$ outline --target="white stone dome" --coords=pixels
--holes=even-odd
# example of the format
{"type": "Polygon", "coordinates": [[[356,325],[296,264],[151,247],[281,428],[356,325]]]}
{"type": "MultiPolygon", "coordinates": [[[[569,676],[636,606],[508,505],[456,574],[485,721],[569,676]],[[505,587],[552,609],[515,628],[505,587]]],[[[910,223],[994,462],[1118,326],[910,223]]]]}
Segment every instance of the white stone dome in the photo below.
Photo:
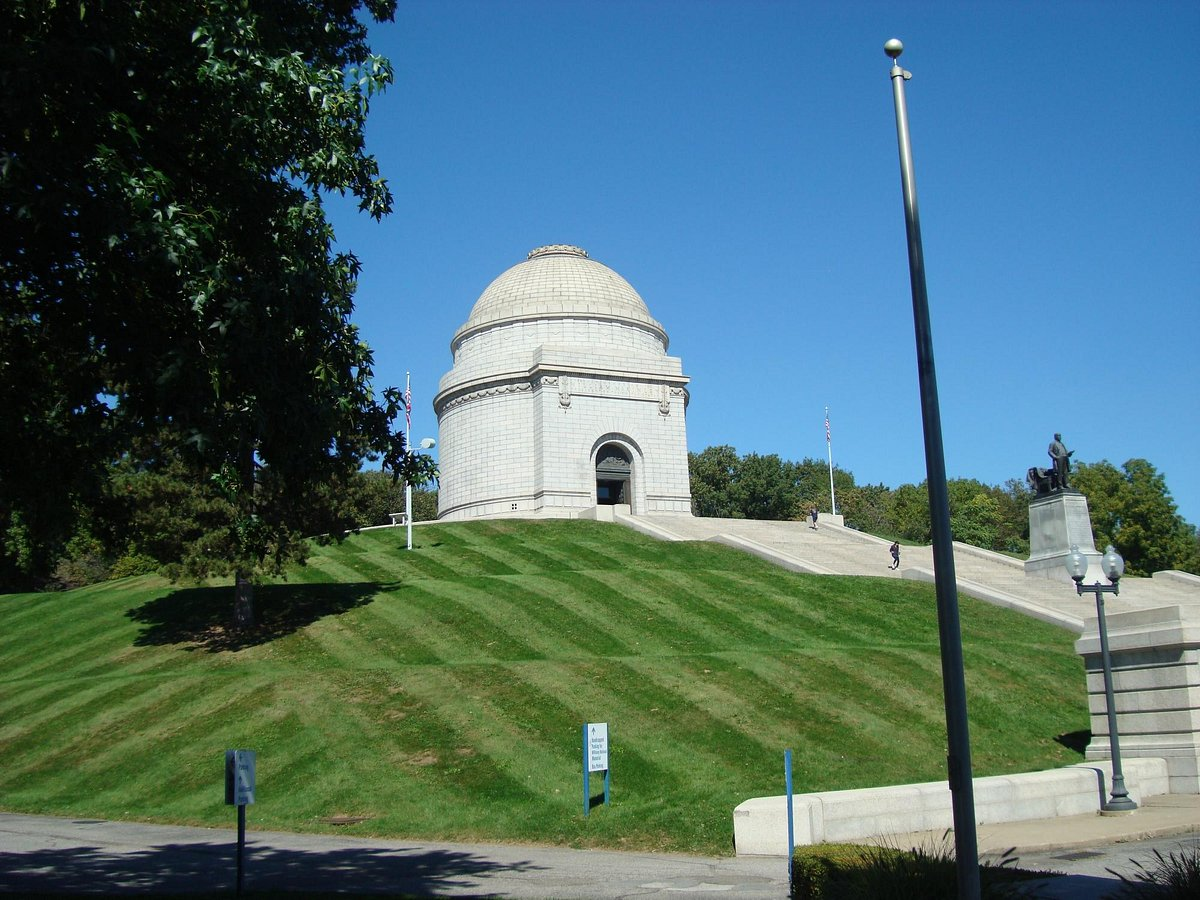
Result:
{"type": "Polygon", "coordinates": [[[485,289],[474,305],[466,323],[457,331],[452,342],[452,351],[456,351],[464,340],[480,331],[513,322],[543,319],[596,319],[631,324],[653,332],[661,338],[664,352],[667,346],[667,337],[662,325],[651,316],[647,306],[635,289],[618,273],[589,257],[586,250],[572,245],[557,244],[539,247],[529,252],[527,259],[503,272],[485,289]]]}
{"type": "Polygon", "coordinates": [[[667,335],[630,284],[613,270],[593,260],[579,247],[558,244],[536,248],[525,260],[502,273],[481,294],[451,342],[453,366],[442,378],[433,404],[439,422],[439,517],[447,520],[523,515],[573,517],[603,506],[621,507],[633,513],[691,513],[685,426],[688,379],[678,358],[666,355],[667,335]]]}

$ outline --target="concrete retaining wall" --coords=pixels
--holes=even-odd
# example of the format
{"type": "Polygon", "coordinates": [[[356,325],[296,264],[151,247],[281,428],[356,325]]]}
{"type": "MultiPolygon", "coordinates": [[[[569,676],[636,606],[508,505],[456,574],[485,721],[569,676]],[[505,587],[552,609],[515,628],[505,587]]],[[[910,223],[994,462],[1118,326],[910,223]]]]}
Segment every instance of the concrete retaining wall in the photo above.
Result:
{"type": "MultiPolygon", "coordinates": [[[[793,795],[795,843],[801,845],[843,841],[918,831],[952,828],[952,804],[948,781],[897,786],[793,795]]],[[[1054,770],[974,779],[976,822],[985,824],[1097,813],[1111,785],[1111,765],[1107,760],[1054,770]]],[[[786,796],[747,799],[733,811],[736,855],[787,856],[786,796]]],[[[1124,778],[1130,797],[1140,804],[1143,798],[1168,793],[1167,765],[1163,759],[1123,759],[1124,778]]]]}

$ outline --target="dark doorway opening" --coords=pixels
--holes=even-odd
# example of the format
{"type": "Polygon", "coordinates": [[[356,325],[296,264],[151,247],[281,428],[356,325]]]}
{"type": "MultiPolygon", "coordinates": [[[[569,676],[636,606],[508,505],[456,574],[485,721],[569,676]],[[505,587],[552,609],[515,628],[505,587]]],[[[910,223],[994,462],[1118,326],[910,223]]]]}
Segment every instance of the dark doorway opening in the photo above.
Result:
{"type": "Polygon", "coordinates": [[[598,505],[607,505],[630,504],[631,459],[627,451],[615,444],[606,444],[598,451],[596,466],[596,493],[598,505]]]}

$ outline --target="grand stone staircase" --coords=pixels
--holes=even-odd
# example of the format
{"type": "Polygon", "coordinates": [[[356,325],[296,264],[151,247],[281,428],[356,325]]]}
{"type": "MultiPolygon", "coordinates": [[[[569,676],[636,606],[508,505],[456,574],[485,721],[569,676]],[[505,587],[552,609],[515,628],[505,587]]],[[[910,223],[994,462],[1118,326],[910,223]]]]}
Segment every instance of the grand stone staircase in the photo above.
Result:
{"type": "MultiPolygon", "coordinates": [[[[663,540],[718,541],[758,555],[789,569],[817,574],[866,576],[934,581],[933,549],[928,546],[903,546],[900,569],[891,570],[890,542],[822,519],[815,530],[806,522],[767,521],[662,515],[638,516],[616,514],[615,521],[663,540]]],[[[1023,561],[956,542],[954,546],[954,567],[959,593],[1014,609],[1082,634],[1086,617],[1095,615],[1094,594],[1078,595],[1065,570],[1058,579],[1025,575],[1023,561]]],[[[1200,577],[1178,572],[1159,572],[1153,578],[1123,577],[1119,595],[1105,598],[1106,611],[1117,612],[1176,605],[1200,612],[1200,577]]],[[[1087,581],[1104,578],[1099,572],[1089,571],[1087,581]]]]}

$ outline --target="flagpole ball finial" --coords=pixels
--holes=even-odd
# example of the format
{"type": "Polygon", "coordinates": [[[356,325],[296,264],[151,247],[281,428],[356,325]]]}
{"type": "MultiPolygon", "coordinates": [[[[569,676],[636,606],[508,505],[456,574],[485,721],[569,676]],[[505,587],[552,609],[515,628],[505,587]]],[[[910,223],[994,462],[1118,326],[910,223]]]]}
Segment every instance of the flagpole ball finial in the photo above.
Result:
{"type": "Polygon", "coordinates": [[[896,60],[901,55],[904,49],[903,43],[899,39],[891,38],[884,45],[885,52],[891,59],[896,60]]]}

